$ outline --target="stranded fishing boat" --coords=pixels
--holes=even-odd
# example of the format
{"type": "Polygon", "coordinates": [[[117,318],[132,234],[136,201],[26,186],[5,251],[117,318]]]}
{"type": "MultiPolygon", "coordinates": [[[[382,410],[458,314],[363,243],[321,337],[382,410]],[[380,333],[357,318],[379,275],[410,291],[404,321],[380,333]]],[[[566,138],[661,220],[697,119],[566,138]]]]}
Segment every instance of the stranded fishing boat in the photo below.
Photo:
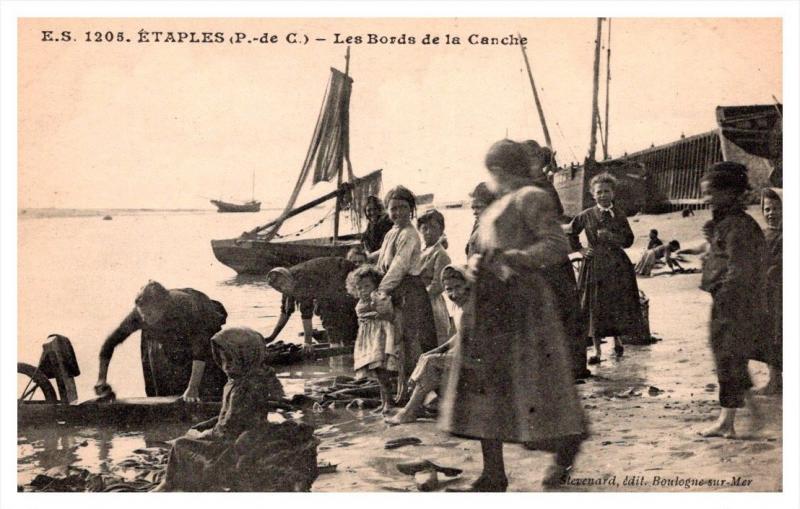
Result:
{"type": "MultiPolygon", "coordinates": [[[[340,215],[348,210],[353,228],[360,231],[360,218],[368,196],[380,193],[381,184],[381,169],[359,178],[353,174],[349,153],[349,105],[353,79],[348,75],[349,65],[349,48],[347,49],[345,73],[331,67],[331,75],[323,101],[323,106],[302,169],[285,209],[278,218],[262,226],[257,227],[236,238],[211,241],[214,254],[219,261],[240,274],[263,275],[276,266],[290,266],[316,257],[329,256],[344,256],[349,248],[360,243],[360,234],[340,235],[340,215]],[[330,200],[335,200],[333,219],[333,235],[329,237],[307,239],[287,240],[293,236],[299,236],[306,231],[288,235],[280,235],[280,227],[288,219],[330,200]],[[337,180],[336,190],[301,206],[294,207],[296,199],[310,176],[313,184],[337,180]]],[[[309,228],[317,227],[327,220],[327,216],[309,228]]]]}
{"type": "Polygon", "coordinates": [[[772,105],[719,106],[715,109],[718,129],[688,137],[681,136],[679,140],[612,159],[608,155],[608,99],[610,48],[610,19],[607,50],[605,129],[601,121],[598,100],[599,67],[602,20],[598,20],[595,51],[592,126],[589,154],[583,164],[560,168],[554,172],[552,181],[561,199],[565,215],[571,217],[595,204],[588,184],[594,176],[603,172],[611,173],[620,181],[614,202],[630,216],[639,212],[654,213],[706,207],[700,192],[700,178],[709,165],[723,161],[734,161],[748,166],[750,182],[757,187],[782,186],[782,105],[776,100],[772,105]],[[600,129],[603,161],[595,161],[596,133],[600,129]]]}

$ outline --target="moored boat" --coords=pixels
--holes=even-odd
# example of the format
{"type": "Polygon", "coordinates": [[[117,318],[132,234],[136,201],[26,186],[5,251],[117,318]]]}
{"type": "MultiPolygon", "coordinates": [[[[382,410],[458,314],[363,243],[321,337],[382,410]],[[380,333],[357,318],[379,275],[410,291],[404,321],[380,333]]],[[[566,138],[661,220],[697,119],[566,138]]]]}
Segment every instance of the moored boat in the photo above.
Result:
{"type": "Polygon", "coordinates": [[[220,213],[236,213],[259,212],[260,210],[261,202],[252,200],[242,204],[238,204],[226,202],[219,200],[210,200],[211,203],[215,205],[220,213]]]}

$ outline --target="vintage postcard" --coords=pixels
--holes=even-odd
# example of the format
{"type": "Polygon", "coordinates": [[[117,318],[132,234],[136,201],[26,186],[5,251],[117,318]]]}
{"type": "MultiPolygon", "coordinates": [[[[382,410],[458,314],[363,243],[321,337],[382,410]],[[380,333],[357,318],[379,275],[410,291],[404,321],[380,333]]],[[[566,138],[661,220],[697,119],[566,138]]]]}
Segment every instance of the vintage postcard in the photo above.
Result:
{"type": "MultiPolygon", "coordinates": [[[[796,88],[787,99],[786,31],[792,28],[777,3],[758,15],[625,16],[617,9],[538,15],[529,4],[513,15],[506,4],[495,14],[358,14],[350,3],[342,16],[331,15],[333,4],[242,14],[206,10],[205,3],[187,3],[180,13],[25,11],[13,20],[16,76],[16,168],[16,210],[2,212],[16,234],[16,293],[16,330],[4,339],[17,349],[15,473],[15,503],[28,505],[40,493],[163,492],[383,492],[474,492],[623,493],[736,493],[774,493],[774,505],[789,504],[784,458],[797,456],[784,440],[785,404],[794,403],[796,362],[796,341],[784,349],[784,216],[784,160],[789,129],[796,129],[796,88]],[[784,126],[784,100],[794,108],[784,126]]],[[[785,182],[797,184],[792,164],[785,182]]],[[[15,448],[4,440],[5,458],[15,448]]]]}

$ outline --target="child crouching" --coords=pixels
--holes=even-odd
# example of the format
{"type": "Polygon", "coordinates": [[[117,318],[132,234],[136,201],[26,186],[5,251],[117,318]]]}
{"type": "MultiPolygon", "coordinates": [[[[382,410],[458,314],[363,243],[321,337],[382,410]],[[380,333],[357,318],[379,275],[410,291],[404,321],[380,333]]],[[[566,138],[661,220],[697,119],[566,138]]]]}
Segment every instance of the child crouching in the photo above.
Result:
{"type": "Polygon", "coordinates": [[[229,328],[215,334],[211,339],[213,358],[228,377],[223,393],[222,405],[218,417],[197,424],[183,437],[177,439],[172,447],[164,480],[154,491],[209,491],[218,489],[233,480],[227,480],[236,463],[235,443],[243,432],[257,428],[265,423],[270,409],[275,408],[270,404],[284,396],[283,389],[273,370],[262,366],[266,351],[264,339],[258,332],[248,328],[229,328]]]}
{"type": "Polygon", "coordinates": [[[382,405],[378,410],[386,415],[391,405],[391,375],[398,371],[398,347],[392,322],[392,305],[389,297],[376,290],[383,276],[374,265],[363,265],[348,275],[346,282],[347,289],[350,294],[359,299],[356,305],[359,327],[358,333],[354,348],[354,370],[357,378],[373,378],[379,382],[382,405]]]}

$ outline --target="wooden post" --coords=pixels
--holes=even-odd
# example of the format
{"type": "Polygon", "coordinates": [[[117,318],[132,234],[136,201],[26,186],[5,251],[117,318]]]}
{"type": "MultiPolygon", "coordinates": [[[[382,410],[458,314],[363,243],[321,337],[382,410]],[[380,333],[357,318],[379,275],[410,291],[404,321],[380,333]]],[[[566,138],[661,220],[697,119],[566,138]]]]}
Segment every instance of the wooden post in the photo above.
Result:
{"type": "Polygon", "coordinates": [[[603,18],[597,18],[597,33],[595,43],[595,56],[593,70],[593,90],[592,101],[590,146],[589,148],[588,159],[594,162],[596,155],[596,145],[597,141],[596,136],[597,129],[598,107],[599,77],[600,52],[602,29],[602,22],[603,18]]]}
{"type": "Polygon", "coordinates": [[[525,45],[521,45],[522,52],[533,94],[535,103],[540,120],[545,141],[547,147],[552,149],[552,145],[543,110],[538,94],[527,55],[525,45]]]}
{"type": "Polygon", "coordinates": [[[608,22],[607,55],[606,93],[605,104],[605,134],[603,144],[604,160],[609,158],[609,153],[608,149],[609,143],[609,106],[610,74],[610,61],[611,51],[610,46],[611,42],[611,20],[609,17],[608,22]]]}
{"type": "MultiPolygon", "coordinates": [[[[343,138],[340,147],[341,153],[338,157],[339,161],[339,165],[337,177],[337,190],[340,190],[343,182],[343,164],[344,155],[347,151],[346,147],[350,141],[346,138],[349,129],[342,129],[341,133],[343,138]]],[[[336,197],[334,220],[334,226],[333,243],[336,244],[339,236],[339,228],[342,194],[338,193],[336,197]]],[[[346,79],[349,75],[350,46],[348,46],[346,50],[345,61],[346,61],[345,70],[345,77],[346,79]]]]}

